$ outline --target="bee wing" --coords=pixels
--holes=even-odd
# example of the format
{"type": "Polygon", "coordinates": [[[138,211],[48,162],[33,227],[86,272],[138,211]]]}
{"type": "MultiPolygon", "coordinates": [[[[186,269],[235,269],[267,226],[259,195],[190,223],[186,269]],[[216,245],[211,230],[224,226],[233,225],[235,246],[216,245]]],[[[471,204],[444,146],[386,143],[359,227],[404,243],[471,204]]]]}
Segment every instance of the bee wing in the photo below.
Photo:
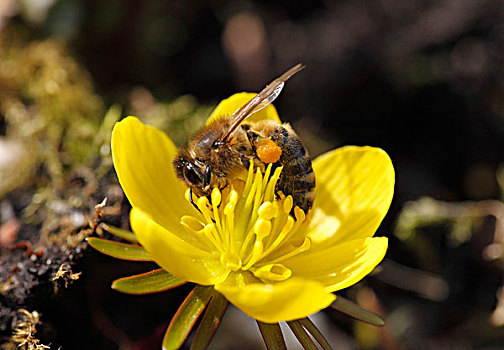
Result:
{"type": "Polygon", "coordinates": [[[247,118],[251,115],[261,110],[273,102],[278,97],[284,86],[286,81],[292,76],[305,68],[304,64],[297,64],[269,84],[259,93],[252,99],[233,114],[234,119],[231,125],[223,136],[221,141],[226,141],[236,128],[247,118]]]}
{"type": "MultiPolygon", "coordinates": [[[[285,82],[281,82],[271,93],[271,94],[267,96],[244,118],[242,119],[244,120],[247,118],[263,109],[273,102],[280,94],[285,84],[285,82]]],[[[240,107],[234,114],[235,115],[237,114],[239,110],[244,107],[240,107]]]]}

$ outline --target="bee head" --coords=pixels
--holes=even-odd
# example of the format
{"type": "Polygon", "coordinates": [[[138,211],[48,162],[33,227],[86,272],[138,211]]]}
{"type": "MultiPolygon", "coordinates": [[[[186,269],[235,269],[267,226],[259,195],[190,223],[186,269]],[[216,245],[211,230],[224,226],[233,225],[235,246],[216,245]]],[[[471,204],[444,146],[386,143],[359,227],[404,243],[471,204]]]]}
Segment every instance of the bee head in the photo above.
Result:
{"type": "Polygon", "coordinates": [[[248,143],[247,135],[241,128],[235,132],[230,140],[223,140],[223,134],[228,127],[230,122],[230,118],[221,118],[203,127],[188,141],[187,145],[179,149],[179,153],[173,162],[174,167],[178,178],[191,188],[194,192],[200,196],[205,196],[209,195],[214,187],[221,189],[228,185],[228,176],[234,173],[242,167],[241,155],[249,151],[250,146],[246,147],[248,143]]]}
{"type": "Polygon", "coordinates": [[[206,195],[210,194],[211,190],[212,170],[211,166],[205,164],[199,160],[192,159],[186,152],[180,152],[173,162],[177,177],[187,184],[187,185],[195,190],[198,195],[206,195]]]}

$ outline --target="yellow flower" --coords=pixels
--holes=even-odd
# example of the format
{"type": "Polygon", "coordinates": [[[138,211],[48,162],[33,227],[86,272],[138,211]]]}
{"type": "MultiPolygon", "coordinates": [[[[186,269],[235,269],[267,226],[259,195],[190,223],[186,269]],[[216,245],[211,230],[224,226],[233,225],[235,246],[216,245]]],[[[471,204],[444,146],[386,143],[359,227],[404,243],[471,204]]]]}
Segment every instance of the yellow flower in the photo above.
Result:
{"type": "MultiPolygon", "coordinates": [[[[175,145],[163,132],[142,123],[134,117],[128,117],[115,125],[112,136],[112,150],[114,165],[121,185],[133,208],[131,212],[131,225],[139,242],[157,264],[172,275],[184,280],[207,286],[212,286],[229,301],[251,317],[266,323],[294,320],[305,317],[330,305],[336,299],[332,292],[354,285],[374,269],[383,258],[387,248],[387,238],[372,237],[387,212],[393,195],[394,171],[388,155],[381,149],[369,147],[344,147],[327,153],[312,161],[316,179],[316,195],[314,205],[307,216],[300,208],[294,208],[295,218],[291,217],[292,201],[291,196],[276,198],[274,190],[281,168],[269,176],[251,168],[246,182],[237,180],[221,192],[214,188],[209,202],[205,196],[195,200],[201,213],[188,202],[185,185],[176,178],[172,163],[177,151],[175,145]]],[[[255,94],[240,93],[222,101],[210,117],[232,114],[255,94]]],[[[267,118],[279,121],[275,108],[270,105],[250,118],[254,120],[267,118]]]]}

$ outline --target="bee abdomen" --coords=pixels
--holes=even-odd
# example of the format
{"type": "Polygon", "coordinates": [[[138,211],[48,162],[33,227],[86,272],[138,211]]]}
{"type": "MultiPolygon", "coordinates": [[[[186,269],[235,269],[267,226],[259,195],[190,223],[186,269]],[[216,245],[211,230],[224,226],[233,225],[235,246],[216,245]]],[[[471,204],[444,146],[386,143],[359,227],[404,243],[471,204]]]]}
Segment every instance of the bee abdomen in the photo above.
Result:
{"type": "Polygon", "coordinates": [[[308,153],[297,135],[287,123],[278,127],[270,137],[276,144],[282,148],[282,154],[279,161],[279,165],[283,165],[283,170],[276,187],[278,191],[282,191],[284,195],[291,195],[295,206],[298,206],[306,212],[312,207],[315,193],[315,176],[308,153]]]}

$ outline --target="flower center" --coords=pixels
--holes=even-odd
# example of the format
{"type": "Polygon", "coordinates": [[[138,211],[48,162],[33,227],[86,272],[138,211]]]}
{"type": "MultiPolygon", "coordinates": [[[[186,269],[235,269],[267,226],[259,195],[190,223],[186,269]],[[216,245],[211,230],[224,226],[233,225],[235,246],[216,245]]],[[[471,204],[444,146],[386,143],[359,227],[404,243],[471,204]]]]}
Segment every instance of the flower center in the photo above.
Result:
{"type": "MultiPolygon", "coordinates": [[[[282,264],[284,260],[305,251],[310,250],[311,240],[307,237],[296,238],[295,236],[306,219],[304,211],[297,206],[293,209],[293,200],[291,195],[276,198],[275,187],[282,171],[282,167],[277,168],[271,176],[272,168],[271,163],[263,175],[259,168],[254,171],[252,162],[245,183],[241,180],[235,180],[222,192],[215,187],[211,194],[211,201],[206,197],[200,197],[196,200],[196,204],[202,213],[198,216],[183,216],[180,221],[187,231],[195,236],[207,247],[220,255],[220,263],[231,271],[249,271],[264,282],[281,281],[288,279],[293,272],[282,264]],[[294,215],[290,215],[292,210],[294,215]]],[[[186,193],[186,199],[189,200],[189,188],[186,193]]]]}

